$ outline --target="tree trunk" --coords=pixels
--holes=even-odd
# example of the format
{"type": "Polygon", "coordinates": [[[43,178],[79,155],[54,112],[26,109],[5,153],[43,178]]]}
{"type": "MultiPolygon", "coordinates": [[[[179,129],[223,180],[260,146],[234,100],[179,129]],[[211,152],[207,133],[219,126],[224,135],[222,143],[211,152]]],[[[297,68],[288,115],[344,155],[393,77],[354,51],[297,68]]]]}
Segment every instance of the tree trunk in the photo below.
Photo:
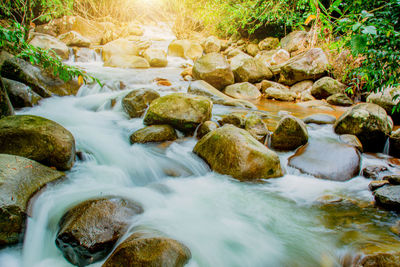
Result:
{"type": "Polygon", "coordinates": [[[0,119],[6,116],[14,115],[14,111],[11,103],[8,96],[6,89],[4,85],[1,76],[0,78],[0,119]]]}

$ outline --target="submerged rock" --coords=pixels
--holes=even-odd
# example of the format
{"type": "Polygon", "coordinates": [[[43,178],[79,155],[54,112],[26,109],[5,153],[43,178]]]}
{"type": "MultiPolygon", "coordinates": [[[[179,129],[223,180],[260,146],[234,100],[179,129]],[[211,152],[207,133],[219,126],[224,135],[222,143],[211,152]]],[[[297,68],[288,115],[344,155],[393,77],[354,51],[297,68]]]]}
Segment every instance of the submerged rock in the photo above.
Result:
{"type": "Polygon", "coordinates": [[[138,232],[133,234],[120,244],[102,266],[103,267],[125,267],[148,266],[178,267],[182,267],[191,259],[191,252],[185,245],[175,240],[165,237],[150,235],[147,233],[138,232]]]}
{"type": "Polygon", "coordinates": [[[400,185],[397,185],[393,186],[385,186],[378,189],[374,192],[375,200],[377,204],[377,205],[393,210],[400,210],[400,185]]]}
{"type": "Polygon", "coordinates": [[[143,122],[147,125],[160,124],[168,124],[181,131],[187,133],[193,133],[197,126],[206,121],[210,120],[213,105],[209,98],[180,93],[175,93],[161,97],[153,101],[150,105],[143,122]]]}
{"type": "Polygon", "coordinates": [[[320,124],[334,124],[336,121],[336,117],[331,115],[320,113],[322,114],[314,114],[307,117],[302,120],[307,124],[311,123],[320,124]]]}
{"type": "Polygon", "coordinates": [[[178,138],[174,128],[169,125],[153,125],[141,129],[133,133],[130,137],[131,144],[140,143],[160,142],[169,141],[173,141],[177,139],[178,138]]]}
{"type": "Polygon", "coordinates": [[[130,220],[134,215],[142,213],[143,209],[137,204],[120,198],[102,198],[104,199],[88,200],[78,205],[69,210],[61,219],[59,223],[60,228],[57,234],[56,241],[57,247],[62,251],[65,258],[74,265],[81,266],[86,266],[102,259],[108,255],[116,243],[125,233],[129,225],[130,220]]]}
{"type": "Polygon", "coordinates": [[[68,170],[72,168],[75,160],[75,142],[74,138],[70,132],[62,126],[55,122],[41,117],[30,115],[17,115],[4,118],[0,120],[0,153],[10,154],[30,158],[48,166],[55,167],[60,170],[68,170]]]}
{"type": "Polygon", "coordinates": [[[304,122],[293,116],[290,115],[283,118],[278,124],[277,128],[271,136],[271,147],[275,149],[282,150],[292,150],[296,149],[301,146],[306,144],[308,141],[308,134],[307,127],[304,122]]]}
{"type": "Polygon", "coordinates": [[[226,125],[211,132],[198,141],[193,151],[202,158],[210,165],[211,169],[219,173],[230,175],[235,178],[242,181],[251,181],[270,178],[279,177],[283,175],[278,155],[274,152],[270,150],[251,136],[247,131],[238,128],[232,125],[226,125]]]}
{"type": "Polygon", "coordinates": [[[3,83],[7,91],[10,100],[14,108],[32,107],[38,104],[38,103],[42,98],[41,96],[37,94],[28,86],[22,83],[4,78],[3,83]]]}
{"type": "Polygon", "coordinates": [[[218,124],[212,121],[207,121],[203,123],[199,126],[199,127],[197,131],[197,138],[200,139],[207,134],[212,131],[218,128],[219,128],[218,124]]]}
{"type": "Polygon", "coordinates": [[[315,82],[312,87],[311,93],[315,98],[320,99],[324,99],[336,94],[343,93],[347,86],[334,79],[329,77],[324,77],[315,82]]]}
{"type": "Polygon", "coordinates": [[[32,196],[47,184],[64,177],[64,173],[49,168],[31,160],[17,156],[4,154],[0,154],[0,246],[8,245],[18,243],[23,237],[23,233],[25,229],[28,203],[32,196]]]}
{"type": "Polygon", "coordinates": [[[123,98],[122,103],[123,108],[128,115],[132,118],[137,118],[142,116],[145,112],[151,103],[151,102],[160,97],[159,93],[156,91],[152,89],[137,89],[139,90],[134,90],[127,95],[123,98]]]}
{"type": "Polygon", "coordinates": [[[247,82],[242,82],[244,83],[239,83],[228,86],[223,90],[224,93],[234,98],[239,99],[257,99],[261,97],[261,94],[257,87],[247,82]]]}

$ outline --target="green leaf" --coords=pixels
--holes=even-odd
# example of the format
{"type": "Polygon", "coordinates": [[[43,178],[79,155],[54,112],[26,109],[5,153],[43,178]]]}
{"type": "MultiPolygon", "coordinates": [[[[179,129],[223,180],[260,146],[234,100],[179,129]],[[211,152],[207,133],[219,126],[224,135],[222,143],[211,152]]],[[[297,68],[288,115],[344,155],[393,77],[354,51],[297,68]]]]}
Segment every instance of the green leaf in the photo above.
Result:
{"type": "Polygon", "coordinates": [[[350,43],[353,54],[357,55],[362,53],[366,50],[367,44],[367,37],[364,35],[354,35],[351,40],[350,43]]]}
{"type": "Polygon", "coordinates": [[[355,32],[362,26],[362,24],[358,22],[356,23],[352,26],[352,31],[355,32]]]}
{"type": "Polygon", "coordinates": [[[375,26],[367,26],[363,27],[363,28],[361,32],[364,34],[377,35],[377,31],[375,26]]]}

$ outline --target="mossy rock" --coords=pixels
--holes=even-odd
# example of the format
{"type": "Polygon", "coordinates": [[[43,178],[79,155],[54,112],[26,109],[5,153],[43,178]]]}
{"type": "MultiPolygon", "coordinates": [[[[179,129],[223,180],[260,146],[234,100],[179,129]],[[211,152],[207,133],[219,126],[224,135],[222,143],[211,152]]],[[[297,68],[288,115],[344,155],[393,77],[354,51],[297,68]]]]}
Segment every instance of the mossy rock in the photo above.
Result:
{"type": "Polygon", "coordinates": [[[293,150],[301,146],[306,144],[308,141],[308,133],[307,128],[303,121],[300,120],[293,116],[289,116],[282,118],[274,132],[271,137],[271,147],[275,149],[282,150],[293,150]]]}
{"type": "Polygon", "coordinates": [[[173,141],[177,139],[178,138],[175,129],[169,125],[153,125],[141,129],[133,133],[130,137],[131,144],[140,143],[160,142],[169,141],[173,141]]]}
{"type": "Polygon", "coordinates": [[[122,101],[122,105],[124,110],[130,117],[131,118],[137,118],[142,116],[153,100],[154,100],[160,97],[160,94],[156,91],[152,89],[137,89],[139,90],[134,90],[124,97],[122,101]]]}
{"type": "Polygon", "coordinates": [[[219,126],[217,123],[216,123],[212,121],[207,121],[203,123],[199,126],[199,127],[197,131],[197,138],[200,139],[207,134],[212,131],[220,127],[219,126]]]}
{"type": "Polygon", "coordinates": [[[253,100],[257,99],[261,97],[261,94],[258,88],[252,84],[248,82],[242,82],[244,83],[239,83],[231,85],[226,87],[223,92],[231,97],[238,99],[244,99],[253,100]]]}
{"type": "MultiPolygon", "coordinates": [[[[332,78],[328,77],[323,77],[315,82],[312,87],[311,92],[311,93],[315,98],[320,99],[324,99],[340,93],[340,94],[344,94],[344,90],[346,89],[346,85],[332,78]]],[[[339,101],[334,101],[334,99],[330,98],[332,102],[337,102],[339,101]]],[[[335,99],[338,98],[337,95],[335,99]]]]}

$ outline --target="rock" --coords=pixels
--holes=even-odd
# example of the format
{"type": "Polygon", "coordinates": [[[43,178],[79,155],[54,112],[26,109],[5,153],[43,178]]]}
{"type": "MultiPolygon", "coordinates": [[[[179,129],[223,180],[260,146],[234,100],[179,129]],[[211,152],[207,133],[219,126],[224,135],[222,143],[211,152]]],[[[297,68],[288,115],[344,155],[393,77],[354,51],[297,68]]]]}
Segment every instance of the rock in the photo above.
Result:
{"type": "Polygon", "coordinates": [[[62,42],[56,38],[49,35],[39,34],[41,35],[37,35],[28,43],[30,44],[37,47],[48,50],[52,50],[53,51],[64,60],[67,60],[69,57],[69,50],[67,46],[62,42]]]}
{"type": "Polygon", "coordinates": [[[75,158],[75,142],[74,138],[70,132],[56,122],[41,117],[30,115],[16,115],[6,117],[0,120],[0,153],[15,155],[32,159],[48,166],[55,167],[60,170],[68,170],[72,168],[75,158]]]}
{"type": "Polygon", "coordinates": [[[289,91],[289,88],[279,83],[274,82],[272,81],[264,80],[258,85],[260,88],[260,89],[263,93],[269,88],[274,88],[278,89],[282,91],[289,91]]]}
{"type": "Polygon", "coordinates": [[[219,90],[221,90],[227,86],[234,83],[234,75],[229,64],[227,60],[223,55],[216,53],[209,53],[195,61],[192,72],[193,72],[193,77],[197,80],[203,80],[205,81],[219,90]]]}
{"type": "Polygon", "coordinates": [[[18,108],[29,107],[33,107],[33,106],[38,104],[38,102],[43,98],[37,94],[28,86],[22,83],[4,78],[3,83],[7,91],[8,95],[13,107],[18,108]]]}
{"type": "Polygon", "coordinates": [[[260,51],[260,50],[257,44],[248,44],[246,47],[246,49],[247,53],[253,57],[257,55],[260,51]]]}
{"type": "Polygon", "coordinates": [[[294,31],[289,34],[281,40],[281,47],[286,50],[290,53],[295,52],[299,50],[303,50],[307,48],[308,44],[308,41],[310,37],[308,32],[304,31],[294,31]]]}
{"type": "Polygon", "coordinates": [[[120,56],[121,58],[135,56],[139,56],[140,51],[142,50],[135,42],[122,38],[121,38],[114,41],[110,42],[103,46],[102,51],[102,57],[104,62],[106,62],[113,56],[120,56]]]}
{"type": "Polygon", "coordinates": [[[377,190],[377,189],[390,184],[389,183],[389,182],[385,180],[374,180],[376,181],[371,181],[368,186],[369,190],[373,192],[377,190]]]}
{"type": "Polygon", "coordinates": [[[0,154],[0,246],[15,244],[22,240],[26,223],[28,203],[32,196],[47,184],[64,177],[63,173],[44,166],[34,161],[24,158],[12,155],[0,154]]]}
{"type": "Polygon", "coordinates": [[[385,110],[377,105],[368,103],[363,103],[355,106],[342,115],[336,122],[334,126],[335,132],[338,134],[348,134],[357,135],[363,146],[365,152],[379,152],[383,151],[386,140],[393,127],[390,119],[387,115],[385,110]]]}
{"type": "Polygon", "coordinates": [[[84,37],[78,33],[74,31],[70,31],[70,32],[63,34],[57,38],[68,46],[85,47],[90,47],[91,43],[89,39],[84,37]]]}
{"type": "Polygon", "coordinates": [[[267,126],[259,115],[255,114],[250,114],[252,115],[248,116],[245,122],[245,126],[244,129],[250,133],[254,138],[264,144],[265,138],[269,133],[267,126]]]}
{"type": "Polygon", "coordinates": [[[218,128],[219,128],[218,124],[212,121],[207,121],[203,123],[199,126],[199,127],[197,131],[197,138],[200,139],[207,134],[212,131],[218,128]]]}
{"type": "Polygon", "coordinates": [[[203,53],[203,49],[200,44],[187,40],[176,40],[172,42],[171,43],[168,48],[168,55],[171,56],[180,57],[193,60],[197,59],[201,57],[203,53]]]}
{"type": "Polygon", "coordinates": [[[59,229],[56,239],[56,244],[68,261],[77,266],[85,266],[105,258],[112,250],[117,241],[124,235],[128,228],[131,220],[134,215],[142,213],[143,209],[137,204],[120,198],[101,198],[103,199],[88,200],[70,209],[61,219],[59,223],[59,229]]]}
{"type": "Polygon", "coordinates": [[[304,102],[311,101],[315,101],[316,99],[311,95],[310,91],[306,90],[308,91],[302,91],[304,92],[300,93],[300,101],[304,102]]]}
{"type": "Polygon", "coordinates": [[[260,86],[261,90],[263,93],[265,98],[268,98],[283,101],[294,101],[296,97],[296,94],[290,91],[286,86],[270,81],[265,80],[261,82],[260,86]]]}
{"type": "Polygon", "coordinates": [[[387,208],[391,210],[400,210],[400,185],[396,185],[394,186],[385,186],[378,189],[374,192],[374,194],[375,200],[377,205],[387,208]]]}
{"type": "Polygon", "coordinates": [[[39,68],[21,59],[15,57],[9,56],[5,56],[7,57],[3,63],[1,69],[1,77],[20,82],[28,86],[36,93],[42,97],[49,97],[55,94],[56,95],[64,96],[67,95],[75,95],[78,91],[80,87],[79,83],[74,80],[67,82],[62,81],[61,79],[52,77],[47,74],[39,68]]]}
{"type": "Polygon", "coordinates": [[[320,99],[324,99],[336,94],[340,93],[344,93],[345,88],[346,90],[346,85],[345,85],[334,79],[329,77],[324,77],[315,82],[312,88],[311,93],[315,98],[320,99]]]}
{"type": "Polygon", "coordinates": [[[163,50],[159,49],[150,48],[146,50],[143,55],[146,60],[150,63],[150,66],[155,67],[166,67],[168,64],[167,55],[163,50]]]}
{"type": "Polygon", "coordinates": [[[393,225],[390,228],[391,232],[395,234],[400,237],[400,220],[398,221],[393,225]]]}
{"type": "Polygon", "coordinates": [[[152,89],[137,89],[139,90],[134,90],[127,95],[123,98],[122,103],[123,108],[128,115],[132,118],[138,118],[142,116],[145,112],[153,100],[154,100],[160,97],[159,93],[156,91],[152,89]]]}
{"type": "Polygon", "coordinates": [[[174,128],[169,125],[151,125],[153,126],[148,126],[137,131],[133,133],[130,137],[131,144],[139,143],[162,142],[169,141],[173,141],[177,139],[178,138],[174,128]]]}
{"type": "Polygon", "coordinates": [[[399,266],[400,258],[400,252],[390,251],[388,252],[381,252],[373,253],[366,255],[364,254],[362,258],[356,263],[352,264],[352,266],[373,267],[381,266],[384,267],[397,267],[399,266]]]}
{"type": "Polygon", "coordinates": [[[254,104],[251,103],[245,100],[235,99],[228,96],[224,94],[206,82],[201,80],[197,80],[199,81],[195,81],[191,82],[188,89],[188,93],[195,95],[204,96],[210,99],[215,104],[217,104],[229,106],[233,106],[244,107],[253,109],[257,109],[254,104]]]}
{"type": "Polygon", "coordinates": [[[336,121],[336,117],[331,115],[321,113],[319,114],[314,114],[307,117],[302,120],[307,124],[311,123],[318,124],[334,124],[336,121]]]}
{"type": "Polygon", "coordinates": [[[397,130],[391,133],[389,140],[389,154],[394,157],[399,158],[400,158],[400,129],[397,129],[397,130]]]}
{"type": "Polygon", "coordinates": [[[220,52],[221,50],[221,44],[220,40],[216,37],[214,36],[210,36],[205,40],[203,44],[204,52],[207,53],[220,52]]]}
{"type": "Polygon", "coordinates": [[[308,80],[313,80],[321,78],[325,74],[328,69],[329,62],[326,55],[321,48],[313,48],[304,53],[298,55],[292,58],[281,66],[280,78],[279,82],[284,84],[291,85],[301,81],[308,80]]]}
{"type": "Polygon", "coordinates": [[[290,59],[290,55],[286,50],[280,49],[279,50],[263,51],[259,52],[255,57],[255,60],[263,61],[266,66],[270,66],[271,70],[274,74],[275,75],[274,71],[272,71],[272,67],[278,67],[279,69],[278,73],[280,73],[280,65],[286,62],[290,59]]]}
{"type": "Polygon", "coordinates": [[[75,61],[76,62],[88,62],[95,61],[96,58],[96,54],[94,50],[87,48],[77,48],[79,49],[74,49],[75,61]]]}
{"type": "Polygon", "coordinates": [[[262,50],[271,50],[275,49],[279,46],[279,42],[280,43],[278,38],[270,37],[267,38],[261,41],[258,45],[259,49],[262,50]]]}
{"type": "Polygon", "coordinates": [[[278,177],[283,175],[278,155],[274,152],[270,150],[251,136],[247,131],[238,128],[232,125],[226,125],[211,132],[198,141],[194,149],[194,153],[201,157],[210,165],[211,169],[219,173],[230,175],[235,178],[242,181],[248,181],[278,177]]]}
{"type": "Polygon", "coordinates": [[[249,99],[253,100],[257,99],[261,97],[261,94],[257,87],[248,82],[242,82],[244,83],[239,83],[228,86],[223,90],[224,93],[234,98],[241,99],[249,99]]]}
{"type": "Polygon", "coordinates": [[[133,234],[120,244],[102,266],[103,267],[124,267],[147,266],[179,267],[182,267],[190,260],[191,256],[190,250],[184,245],[177,241],[169,238],[151,235],[147,233],[138,232],[133,234]]]}
{"type": "Polygon", "coordinates": [[[295,155],[289,158],[289,166],[299,169],[302,172],[323,179],[338,181],[347,181],[358,175],[360,170],[361,158],[357,149],[349,145],[338,143],[333,140],[313,140],[315,139],[309,141],[309,143],[303,147],[297,150],[295,155]]]}
{"type": "Polygon", "coordinates": [[[7,116],[14,115],[14,110],[12,105],[9,99],[8,95],[7,90],[3,84],[3,80],[0,76],[0,119],[7,116]]]}
{"type": "Polygon", "coordinates": [[[126,68],[144,69],[149,68],[150,68],[150,65],[148,61],[144,58],[138,56],[128,55],[123,56],[121,55],[112,55],[108,60],[104,62],[104,67],[126,68]]]}
{"type": "Polygon", "coordinates": [[[387,180],[391,185],[400,185],[400,175],[391,175],[383,177],[383,180],[387,180]]]}
{"type": "Polygon", "coordinates": [[[245,127],[246,119],[246,113],[234,112],[223,116],[222,117],[218,122],[221,126],[228,124],[234,125],[235,126],[239,128],[243,128],[245,127]]]}
{"type": "Polygon", "coordinates": [[[327,102],[332,105],[341,106],[349,106],[353,105],[353,101],[347,95],[343,93],[340,93],[332,95],[327,98],[327,102]]]}
{"type": "Polygon", "coordinates": [[[393,97],[399,94],[400,94],[400,86],[398,87],[393,87],[387,88],[382,91],[376,93],[372,92],[367,98],[367,102],[370,103],[376,104],[380,106],[385,109],[388,114],[392,114],[393,107],[398,104],[400,100],[399,99],[393,100],[393,97]]]}
{"type": "Polygon", "coordinates": [[[246,55],[243,51],[238,48],[235,48],[231,47],[227,49],[224,54],[226,54],[227,58],[230,59],[238,55],[242,55],[244,54],[246,55]]]}
{"type": "Polygon", "coordinates": [[[197,126],[206,121],[210,120],[213,104],[208,98],[200,96],[196,96],[188,94],[178,93],[171,94],[161,97],[153,101],[150,105],[143,122],[147,125],[160,124],[168,124],[185,133],[193,133],[197,126]]]}
{"type": "Polygon", "coordinates": [[[385,166],[367,166],[369,167],[365,167],[362,171],[362,175],[366,178],[369,178],[375,180],[379,179],[380,177],[382,172],[384,172],[388,171],[387,167],[385,166]]]}
{"type": "Polygon", "coordinates": [[[236,56],[231,59],[231,65],[234,76],[236,82],[259,82],[264,79],[268,79],[272,78],[272,72],[263,64],[258,61],[254,60],[252,57],[241,54],[236,56]]]}
{"type": "Polygon", "coordinates": [[[271,136],[271,147],[275,149],[282,150],[294,150],[299,147],[306,144],[308,141],[308,133],[307,128],[303,121],[300,120],[293,116],[289,115],[282,118],[273,134],[271,136]]]}
{"type": "Polygon", "coordinates": [[[51,25],[47,24],[43,24],[41,25],[37,25],[34,30],[35,32],[44,34],[54,36],[52,37],[57,37],[57,29],[51,25]]]}
{"type": "Polygon", "coordinates": [[[305,91],[311,91],[312,88],[314,83],[312,80],[306,80],[297,83],[290,87],[290,91],[297,93],[301,93],[305,91]]]}
{"type": "Polygon", "coordinates": [[[363,147],[361,141],[356,137],[358,136],[347,134],[343,134],[345,135],[340,135],[340,141],[344,143],[352,146],[356,148],[361,152],[363,152],[363,147]]]}

